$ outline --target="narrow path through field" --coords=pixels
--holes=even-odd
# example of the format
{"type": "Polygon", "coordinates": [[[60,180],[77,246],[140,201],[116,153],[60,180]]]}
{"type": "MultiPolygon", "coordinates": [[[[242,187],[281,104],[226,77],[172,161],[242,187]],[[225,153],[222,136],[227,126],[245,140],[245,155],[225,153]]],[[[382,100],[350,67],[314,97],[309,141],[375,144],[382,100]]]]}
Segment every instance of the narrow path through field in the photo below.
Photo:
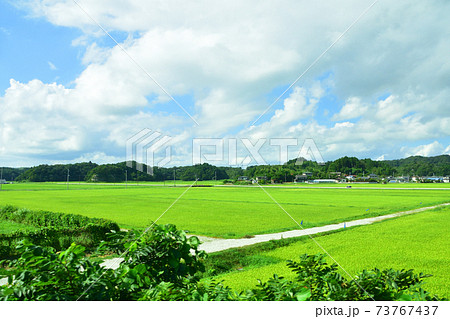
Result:
{"type": "MultiPolygon", "coordinates": [[[[422,212],[436,208],[450,205],[450,202],[406,211],[399,212],[392,214],[368,218],[350,221],[345,223],[333,224],[301,230],[295,230],[269,234],[256,235],[252,238],[230,239],[213,238],[202,236],[197,236],[202,243],[199,248],[200,250],[204,250],[208,253],[216,252],[226,250],[232,248],[236,248],[279,239],[298,237],[316,234],[344,228],[344,224],[346,228],[362,225],[368,225],[380,221],[406,215],[422,212]]],[[[114,258],[103,261],[102,267],[115,269],[118,268],[123,259],[124,258],[114,258]]],[[[5,285],[8,279],[4,278],[0,280],[0,285],[5,285]]]]}
{"type": "MultiPolygon", "coordinates": [[[[344,228],[344,224],[346,228],[362,225],[368,225],[380,221],[397,217],[421,212],[444,206],[450,205],[450,203],[442,203],[444,204],[435,205],[386,215],[368,218],[350,221],[345,223],[333,224],[301,230],[295,230],[269,234],[256,235],[252,238],[228,239],[214,238],[203,236],[197,236],[202,243],[199,248],[200,250],[204,250],[208,253],[216,252],[226,250],[232,248],[236,248],[279,239],[298,237],[316,234],[344,228]]],[[[122,260],[119,257],[104,261],[103,266],[107,268],[117,268],[122,260]]]]}
{"type": "Polygon", "coordinates": [[[444,203],[442,204],[420,208],[412,210],[399,212],[392,214],[356,220],[343,223],[326,225],[326,226],[317,227],[300,230],[295,230],[269,234],[256,235],[252,238],[229,239],[209,238],[211,237],[198,236],[202,243],[199,249],[204,250],[209,253],[220,251],[232,248],[236,248],[279,239],[298,237],[331,231],[341,229],[345,227],[347,228],[362,225],[368,225],[380,221],[401,216],[420,212],[433,209],[439,207],[450,205],[450,203],[444,203]]]}

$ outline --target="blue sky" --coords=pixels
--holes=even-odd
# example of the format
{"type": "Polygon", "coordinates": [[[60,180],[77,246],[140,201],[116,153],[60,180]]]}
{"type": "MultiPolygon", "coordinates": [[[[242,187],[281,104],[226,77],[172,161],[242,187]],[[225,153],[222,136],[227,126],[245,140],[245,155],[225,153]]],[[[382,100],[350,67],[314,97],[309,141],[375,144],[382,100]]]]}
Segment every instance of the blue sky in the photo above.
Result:
{"type": "Polygon", "coordinates": [[[84,70],[79,58],[84,54],[82,49],[71,45],[73,40],[81,35],[80,31],[74,28],[58,27],[41,18],[27,18],[27,13],[6,2],[0,2],[0,16],[1,26],[0,37],[1,49],[0,53],[1,81],[0,88],[3,93],[9,86],[9,79],[13,78],[24,83],[34,79],[40,79],[45,83],[57,82],[69,86],[75,77],[84,70]],[[53,71],[48,63],[52,63],[57,69],[53,71]]]}
{"type": "MultiPolygon", "coordinates": [[[[448,60],[450,26],[445,22],[450,5],[441,1],[399,1],[394,4],[378,2],[266,113],[252,126],[253,122],[312,64],[373,1],[325,1],[314,5],[307,2],[287,1],[282,7],[270,3],[237,2],[232,6],[201,1],[191,4],[178,1],[156,1],[150,5],[145,1],[79,1],[83,11],[71,1],[4,1],[0,3],[0,158],[3,166],[25,166],[46,163],[65,163],[90,160],[101,163],[125,161],[127,139],[146,127],[171,137],[172,158],[168,165],[192,165],[192,144],[199,137],[238,141],[237,157],[240,164],[249,154],[241,140],[266,140],[260,151],[267,164],[280,162],[280,154],[270,143],[271,139],[297,139],[298,145],[288,147],[289,159],[297,156],[304,139],[313,139],[324,159],[332,160],[345,155],[377,159],[392,159],[415,155],[431,156],[450,153],[450,68],[448,60]],[[103,32],[99,25],[109,32],[120,47],[103,32]],[[165,92],[185,108],[189,117],[165,92]]],[[[223,159],[212,164],[227,165],[227,148],[223,159]]]]}

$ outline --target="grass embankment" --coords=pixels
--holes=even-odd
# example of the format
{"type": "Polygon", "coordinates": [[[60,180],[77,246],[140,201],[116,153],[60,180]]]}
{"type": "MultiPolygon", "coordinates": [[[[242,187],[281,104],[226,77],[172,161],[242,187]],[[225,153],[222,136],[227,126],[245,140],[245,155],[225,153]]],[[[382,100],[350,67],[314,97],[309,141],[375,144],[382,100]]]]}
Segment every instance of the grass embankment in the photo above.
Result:
{"type": "MultiPolygon", "coordinates": [[[[352,275],[364,269],[380,268],[409,269],[434,275],[426,280],[425,289],[446,298],[450,298],[449,280],[450,254],[448,231],[450,224],[450,206],[431,211],[410,215],[365,226],[351,228],[331,234],[314,237],[342,267],[352,275]]],[[[305,237],[282,247],[276,248],[276,244],[271,247],[269,243],[254,249],[250,247],[232,250],[214,255],[210,264],[223,267],[222,271],[227,267],[231,269],[242,268],[232,272],[216,277],[222,280],[228,285],[238,290],[243,290],[253,287],[257,284],[256,279],[266,280],[274,274],[282,275],[288,278],[294,276],[286,266],[286,260],[298,260],[303,253],[314,254],[323,252],[309,237],[305,237]]],[[[333,261],[328,257],[329,262],[333,261]]]]}
{"type": "Polygon", "coordinates": [[[7,234],[12,233],[16,231],[23,231],[28,230],[26,231],[35,230],[38,228],[32,226],[9,221],[0,220],[0,234],[7,234]]]}
{"type": "MultiPolygon", "coordinates": [[[[161,224],[171,223],[194,234],[227,238],[239,238],[248,235],[277,232],[294,229],[298,226],[258,187],[247,188],[229,187],[200,187],[191,189],[157,222],[161,224]]],[[[34,209],[85,215],[89,217],[105,218],[117,222],[124,228],[143,228],[148,226],[162,214],[186,189],[185,187],[138,187],[96,186],[90,190],[86,185],[77,185],[86,189],[57,190],[13,191],[0,191],[0,205],[7,204],[34,209]]],[[[308,228],[333,223],[392,213],[445,202],[450,198],[449,190],[410,190],[356,189],[294,189],[281,187],[265,189],[298,221],[303,221],[303,227],[308,228]]]]}

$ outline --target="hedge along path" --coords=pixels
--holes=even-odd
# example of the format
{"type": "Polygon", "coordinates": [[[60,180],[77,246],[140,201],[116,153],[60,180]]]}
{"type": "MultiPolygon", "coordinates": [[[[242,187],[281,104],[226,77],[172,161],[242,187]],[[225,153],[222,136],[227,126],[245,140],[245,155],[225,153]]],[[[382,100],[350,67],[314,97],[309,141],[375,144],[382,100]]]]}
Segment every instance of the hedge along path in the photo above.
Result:
{"type": "MultiPolygon", "coordinates": [[[[450,205],[450,202],[441,204],[405,211],[395,213],[387,215],[380,216],[362,219],[346,222],[301,230],[294,230],[269,234],[256,235],[251,238],[229,239],[225,239],[202,236],[197,236],[202,243],[199,247],[199,250],[203,250],[209,253],[217,252],[233,248],[237,248],[260,243],[267,242],[271,240],[278,240],[288,238],[300,237],[310,235],[332,231],[355,226],[367,225],[384,220],[412,214],[450,205]]],[[[103,261],[102,267],[115,269],[118,268],[123,259],[124,258],[114,258],[103,261]]],[[[188,235],[192,237],[196,235],[188,235]]]]}

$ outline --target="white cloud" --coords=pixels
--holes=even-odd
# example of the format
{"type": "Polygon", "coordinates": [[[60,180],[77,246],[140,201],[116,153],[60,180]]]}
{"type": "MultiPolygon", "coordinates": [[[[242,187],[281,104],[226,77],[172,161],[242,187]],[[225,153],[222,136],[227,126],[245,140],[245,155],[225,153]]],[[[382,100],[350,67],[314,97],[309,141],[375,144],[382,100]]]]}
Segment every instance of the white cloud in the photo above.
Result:
{"type": "Polygon", "coordinates": [[[90,153],[86,153],[76,158],[62,161],[60,160],[56,160],[50,161],[51,163],[58,164],[75,163],[88,162],[90,161],[94,163],[101,164],[112,163],[116,163],[121,161],[125,161],[123,157],[113,156],[107,154],[103,152],[94,152],[90,153]]]}
{"type": "Polygon", "coordinates": [[[98,105],[96,100],[84,100],[80,97],[81,93],[75,89],[68,89],[61,85],[53,84],[45,84],[37,79],[24,84],[11,79],[10,86],[7,90],[4,97],[0,97],[0,112],[2,116],[0,120],[0,143],[2,150],[12,158],[16,157],[13,164],[19,161],[28,162],[22,157],[38,157],[51,163],[55,157],[60,158],[72,158],[73,154],[84,154],[89,153],[106,154],[103,160],[121,157],[113,154],[119,154],[125,159],[124,151],[126,140],[142,128],[149,127],[156,130],[165,131],[184,122],[180,117],[145,113],[141,112],[117,115],[115,108],[109,109],[104,104],[98,105]],[[105,111],[101,114],[95,110],[102,109],[105,111]]]}
{"type": "Polygon", "coordinates": [[[101,47],[103,32],[70,0],[22,1],[17,4],[36,17],[43,17],[55,25],[79,28],[84,33],[72,43],[86,49],[80,61],[86,68],[74,81],[70,89],[58,84],[47,84],[37,80],[26,83],[11,81],[11,86],[0,99],[0,109],[5,116],[0,119],[2,148],[13,154],[68,154],[97,154],[115,157],[128,136],[145,127],[165,131],[181,142],[179,158],[189,150],[184,146],[193,137],[211,137],[235,134],[254,138],[290,136],[315,139],[330,157],[343,155],[347,152],[369,156],[400,156],[411,151],[398,152],[401,144],[450,137],[450,92],[448,55],[450,42],[444,35],[450,30],[446,17],[450,4],[443,1],[378,3],[312,68],[282,100],[282,109],[273,109],[252,129],[242,129],[258,117],[273,100],[273,93],[267,98],[268,93],[290,85],[369,5],[371,1],[344,0],[337,4],[331,0],[313,4],[300,1],[285,1],[278,3],[252,1],[212,2],[155,1],[133,0],[123,1],[101,0],[80,2],[87,12],[107,30],[127,33],[128,37],[121,44],[132,58],[183,104],[201,125],[197,127],[119,47],[101,47]],[[332,117],[334,124],[320,117],[334,106],[324,105],[329,94],[346,103],[332,117]],[[315,80],[332,72],[332,86],[325,80],[315,80]],[[387,98],[378,99],[390,92],[387,98]]]}
{"type": "Polygon", "coordinates": [[[8,29],[4,27],[0,27],[0,32],[1,32],[7,36],[10,36],[11,34],[10,30],[8,30],[8,29]]]}
{"type": "Polygon", "coordinates": [[[0,101],[0,109],[2,116],[0,123],[2,127],[2,144],[7,146],[8,151],[17,154],[32,154],[51,153],[60,148],[73,151],[82,149],[81,135],[73,130],[73,125],[71,125],[70,112],[69,108],[65,108],[65,97],[70,93],[62,85],[52,84],[47,85],[38,80],[34,80],[25,85],[11,79],[10,86],[0,101]]]}
{"type": "MultiPolygon", "coordinates": [[[[82,63],[87,66],[90,64],[101,64],[105,62],[110,55],[111,54],[111,50],[98,46],[95,42],[91,44],[86,44],[86,50],[82,59],[82,63]]],[[[76,43],[73,45],[78,45],[81,43],[76,43]]]]}
{"type": "Polygon", "coordinates": [[[310,94],[303,88],[299,87],[295,87],[293,91],[284,101],[284,108],[275,111],[275,114],[270,121],[270,125],[284,125],[292,122],[301,120],[307,118],[312,118],[314,115],[317,106],[316,105],[318,101],[323,93],[323,90],[311,90],[310,94]]]}
{"type": "Polygon", "coordinates": [[[50,70],[54,70],[52,71],[59,70],[57,68],[52,62],[48,61],[48,63],[50,70]]]}
{"type": "Polygon", "coordinates": [[[346,103],[342,108],[339,113],[334,115],[332,118],[333,121],[339,121],[353,119],[359,117],[363,115],[367,112],[368,108],[368,106],[363,104],[360,98],[356,97],[351,97],[347,99],[346,103]]]}
{"type": "Polygon", "coordinates": [[[379,101],[375,110],[376,112],[375,116],[381,121],[386,122],[394,122],[399,120],[403,117],[410,111],[414,111],[414,109],[398,100],[400,99],[396,96],[391,95],[384,100],[379,101]]]}
{"type": "MultiPolygon", "coordinates": [[[[301,123],[290,126],[282,125],[274,125],[273,117],[271,121],[254,127],[250,131],[245,130],[240,133],[244,136],[249,136],[254,139],[276,137],[296,137],[300,142],[307,138],[313,138],[327,161],[341,156],[348,155],[363,157],[369,157],[398,158],[411,155],[421,151],[430,155],[442,154],[445,148],[426,148],[415,151],[401,145],[419,142],[424,139],[437,138],[450,135],[448,126],[450,118],[446,117],[435,118],[427,117],[417,112],[410,114],[409,110],[417,108],[415,96],[409,96],[403,100],[398,97],[389,97],[384,100],[364,105],[364,112],[358,120],[354,122],[347,121],[335,123],[331,126],[319,123],[314,120],[310,120],[306,123],[301,123]]],[[[358,105],[359,97],[354,97],[347,104],[358,105]]],[[[345,112],[341,112],[344,118],[345,112]]],[[[285,101],[291,99],[288,97],[285,101]]]]}
{"type": "Polygon", "coordinates": [[[403,150],[407,156],[414,156],[418,155],[423,156],[433,156],[445,154],[449,154],[450,152],[450,145],[445,148],[442,144],[437,141],[431,142],[433,143],[418,146],[416,147],[404,147],[403,150]]]}

